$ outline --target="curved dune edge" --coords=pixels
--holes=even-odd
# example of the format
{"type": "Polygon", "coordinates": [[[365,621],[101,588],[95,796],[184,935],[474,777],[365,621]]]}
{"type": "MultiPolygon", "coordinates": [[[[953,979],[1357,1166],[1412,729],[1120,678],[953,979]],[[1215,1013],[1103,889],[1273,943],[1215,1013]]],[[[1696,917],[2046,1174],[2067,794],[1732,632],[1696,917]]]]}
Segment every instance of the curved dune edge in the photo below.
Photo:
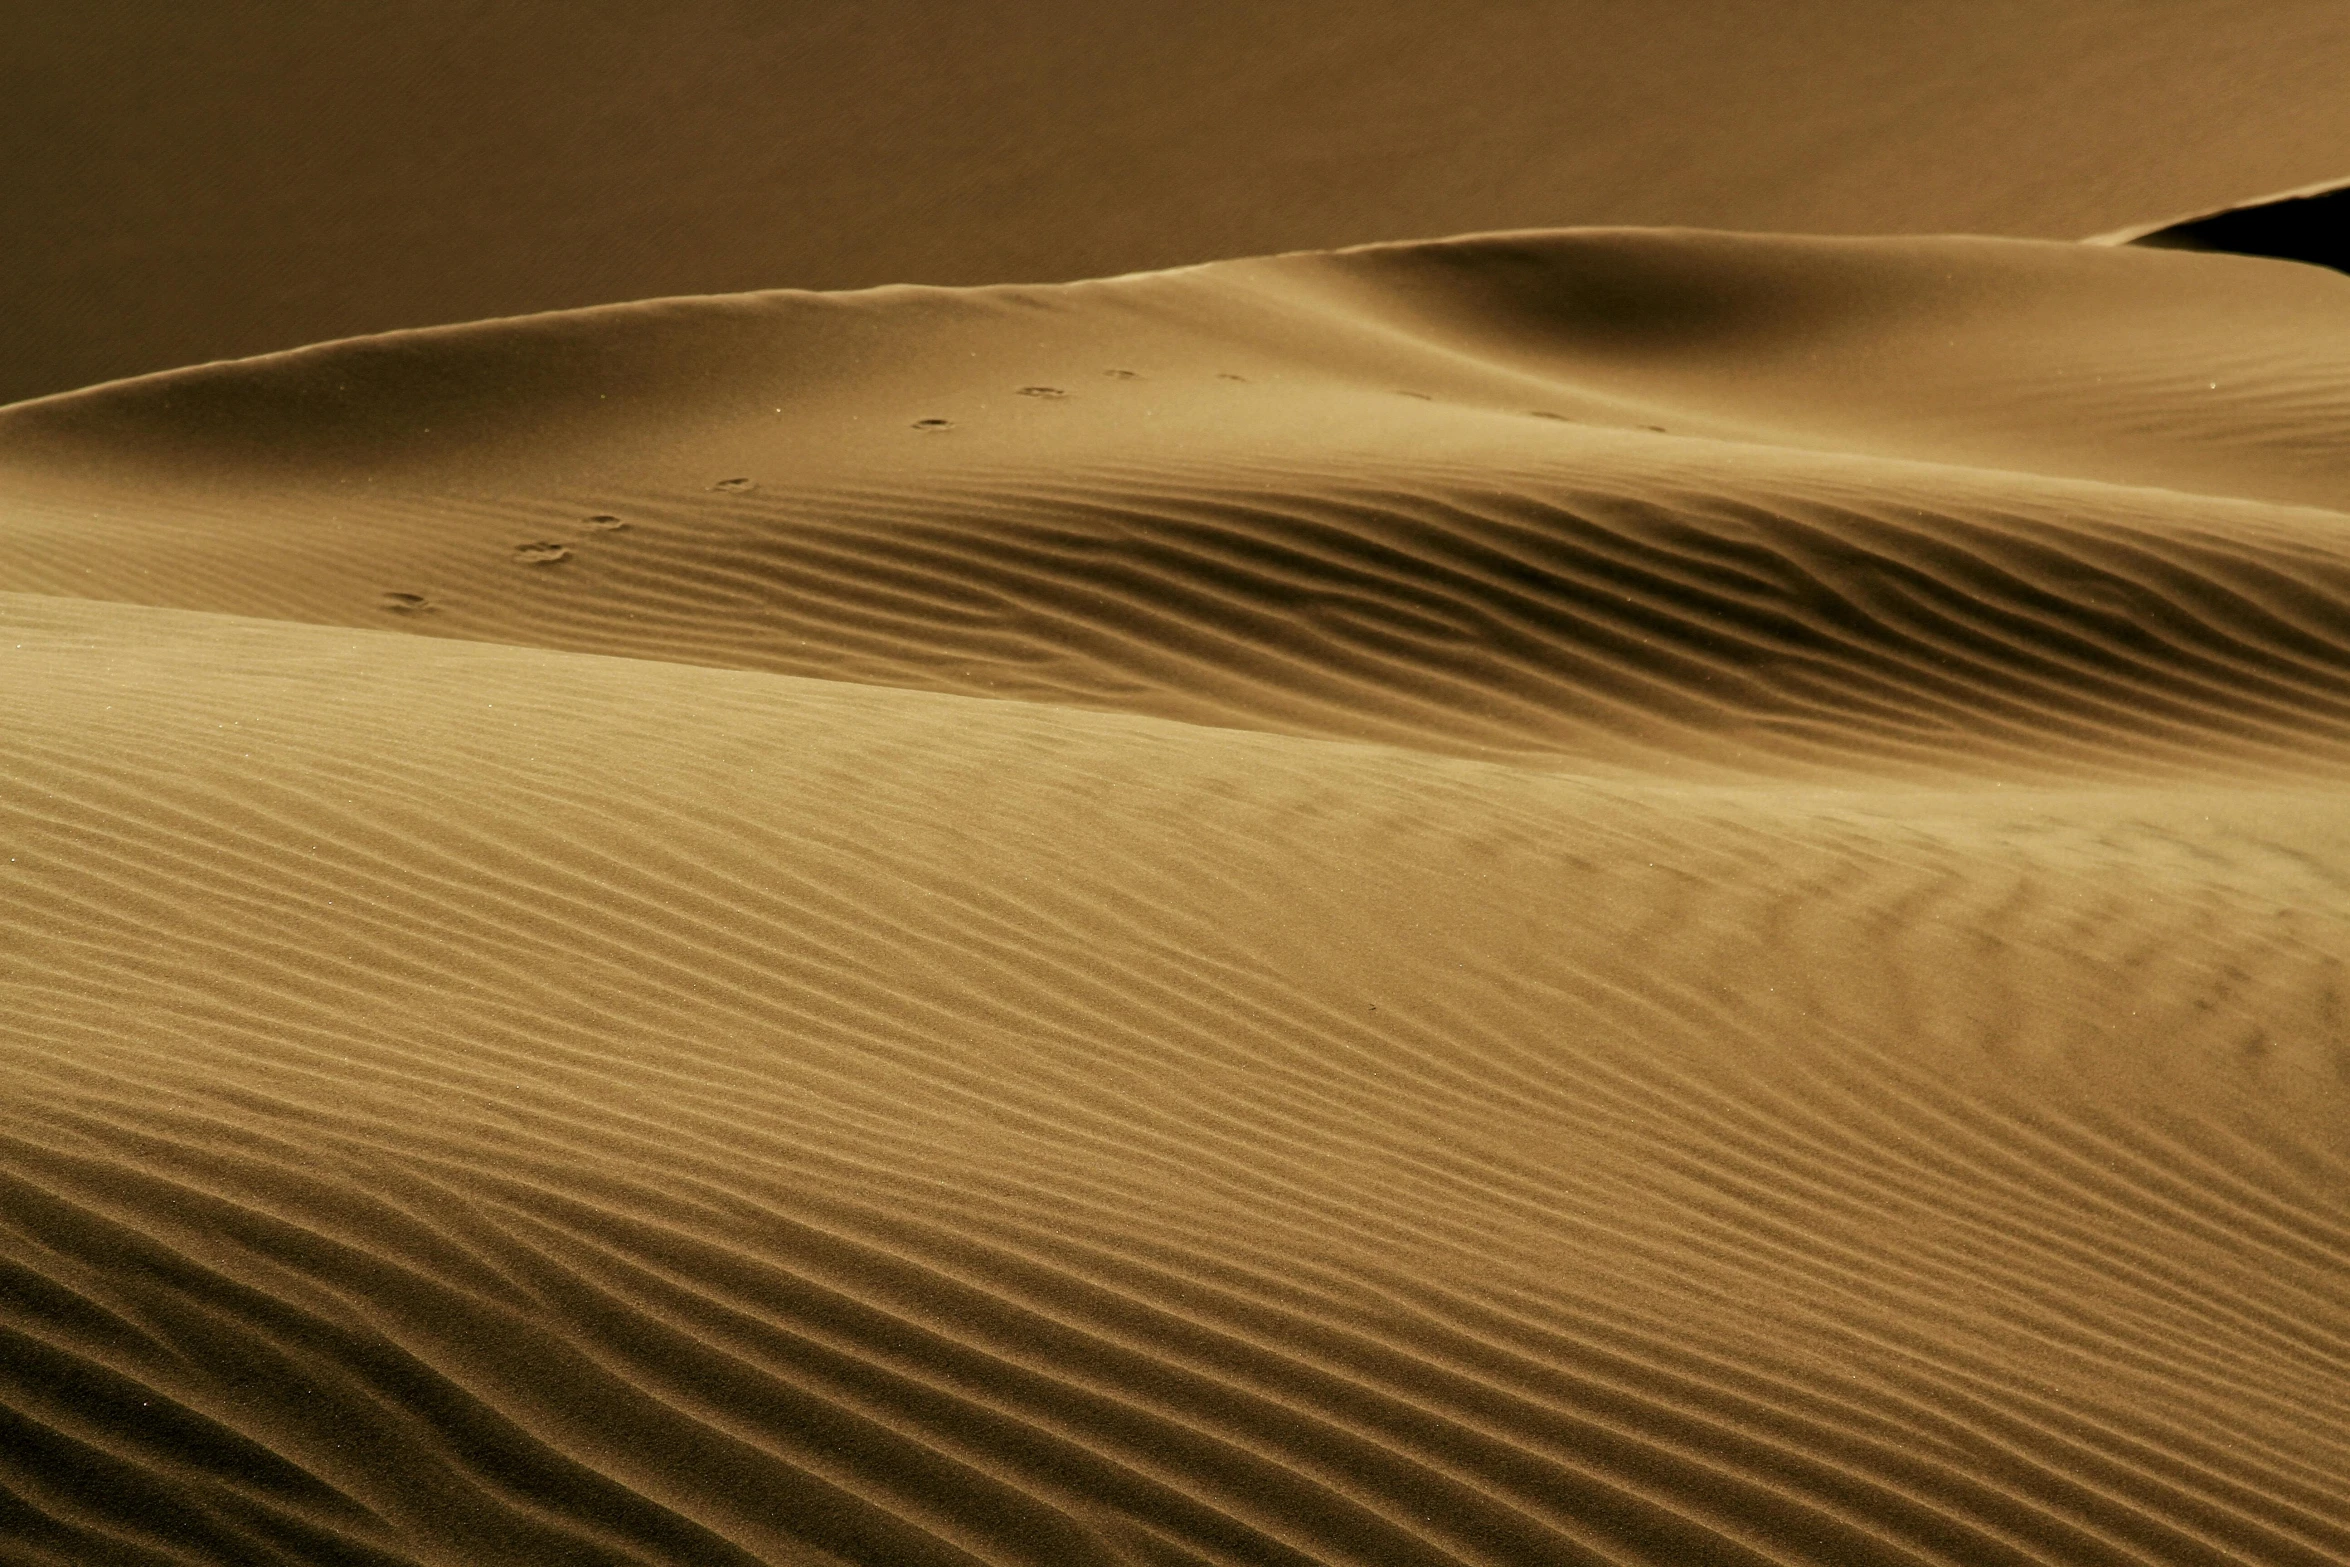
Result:
{"type": "Polygon", "coordinates": [[[2340,765],[2350,636],[2338,438],[2350,401],[2323,345],[2350,322],[2350,291],[2296,270],[2003,240],[1844,241],[1602,230],[1499,236],[1232,263],[1056,288],[674,301],[370,339],[122,383],[0,411],[12,492],[0,586],[1130,711],[1224,726],[1706,776],[2098,777],[2307,773],[2340,765]]]}
{"type": "Polygon", "coordinates": [[[0,408],[0,448],[11,468],[138,465],[151,485],[424,486],[670,474],[700,490],[747,464],[786,464],[771,474],[899,472],[979,440],[1006,453],[1095,444],[1127,456],[1180,442],[1279,434],[1341,444],[1348,425],[1420,430],[1433,412],[1547,414],[1575,426],[1676,435],[2331,507],[2350,503],[2333,449],[2342,396],[2325,341],[2350,318],[2350,296],[2336,279],[2243,257],[2155,255],[2137,248],[1964,237],[1835,238],[1596,228],[1506,233],[1229,261],[1077,284],[773,293],[653,301],[382,335],[135,378],[0,408]],[[907,431],[928,417],[958,439],[913,447],[907,431]],[[1017,400],[1023,386],[1064,394],[1044,403],[1017,400]]]}
{"type": "Polygon", "coordinates": [[[2102,234],[2087,241],[2096,245],[2129,244],[2198,251],[2214,251],[2302,262],[2350,272],[2350,179],[2337,178],[2227,206],[2102,234]]]}
{"type": "Polygon", "coordinates": [[[1832,242],[1624,232],[1509,236],[1240,263],[1053,289],[690,300],[328,346],[0,409],[0,1561],[162,1564],[2298,1563],[2350,1558],[2350,1112],[2343,758],[2350,587],[2330,338],[2350,293],[2313,269],[2178,253],[1962,240],[1832,242]]]}

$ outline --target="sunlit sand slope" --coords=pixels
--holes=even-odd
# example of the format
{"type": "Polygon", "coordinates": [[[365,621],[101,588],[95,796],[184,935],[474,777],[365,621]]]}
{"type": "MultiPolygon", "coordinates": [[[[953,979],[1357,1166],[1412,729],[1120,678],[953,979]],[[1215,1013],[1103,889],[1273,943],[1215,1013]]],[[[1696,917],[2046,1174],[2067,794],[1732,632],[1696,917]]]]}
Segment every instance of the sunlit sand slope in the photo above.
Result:
{"type": "Polygon", "coordinates": [[[2350,975],[2350,517],[2341,512],[2350,280],[2286,263],[2081,246],[1617,233],[1515,236],[1226,265],[1056,289],[696,300],[419,333],[144,379],[0,413],[0,1561],[79,1563],[2298,1563],[2350,1559],[2350,975]]]}
{"type": "Polygon", "coordinates": [[[2348,1548],[2344,1401],[2340,821],[2329,797],[1879,798],[1604,786],[1398,752],[752,675],[14,597],[8,909],[9,1530],[60,1560],[229,1559],[613,1560],[1171,1560],[2328,1560],[2348,1548]]]}
{"type": "Polygon", "coordinates": [[[694,300],[378,339],[106,387],[0,414],[17,479],[0,527],[0,584],[25,589],[669,659],[1481,753],[1542,752],[1714,766],[2163,770],[2215,751],[2269,771],[2339,763],[2350,671],[2341,445],[2350,399],[2330,346],[2350,324],[2350,282],[2276,263],[1995,241],[1834,241],[1625,233],[1515,236],[1236,264],[1059,289],[694,300]]]}

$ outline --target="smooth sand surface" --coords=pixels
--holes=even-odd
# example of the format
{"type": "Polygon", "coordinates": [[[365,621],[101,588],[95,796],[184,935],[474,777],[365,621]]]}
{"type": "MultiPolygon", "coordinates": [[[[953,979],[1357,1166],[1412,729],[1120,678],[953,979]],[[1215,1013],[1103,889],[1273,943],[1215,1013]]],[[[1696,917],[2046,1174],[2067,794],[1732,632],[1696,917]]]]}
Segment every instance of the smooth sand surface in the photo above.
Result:
{"type": "Polygon", "coordinates": [[[1446,4],[1431,0],[1030,0],[992,7],[931,0],[564,0],[203,0],[18,0],[0,45],[0,403],[124,376],[365,333],[659,296],[761,289],[1059,281],[1231,257],[1477,231],[1616,223],[1832,233],[1963,232],[2071,239],[2339,176],[2350,166],[2350,11],[2337,0],[1704,0],[1446,4]]]}
{"type": "Polygon", "coordinates": [[[1491,234],[1043,286],[684,298],[384,336],[112,384],[0,412],[0,1559],[13,1564],[1710,1564],[2337,1563],[2350,1559],[2350,468],[2350,277],[2276,260],[2012,239],[1838,239],[1624,229],[1491,234]]]}

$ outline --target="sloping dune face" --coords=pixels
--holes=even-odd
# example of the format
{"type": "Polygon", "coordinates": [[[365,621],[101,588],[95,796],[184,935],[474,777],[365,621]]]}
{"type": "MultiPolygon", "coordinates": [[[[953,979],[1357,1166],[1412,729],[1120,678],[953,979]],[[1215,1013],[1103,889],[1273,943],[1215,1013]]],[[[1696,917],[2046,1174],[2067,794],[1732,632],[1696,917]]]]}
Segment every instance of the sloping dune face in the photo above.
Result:
{"type": "Polygon", "coordinates": [[[2298,261],[2350,273],[2350,184],[2337,182],[2234,206],[2148,228],[2123,231],[2105,240],[2164,248],[2232,253],[2298,261]]]}
{"type": "Polygon", "coordinates": [[[377,338],[149,378],[0,410],[0,1018],[0,1560],[45,1563],[2325,1563],[2350,1558],[2350,1039],[2344,1032],[2350,734],[2350,278],[2239,256],[1976,240],[1833,241],[1629,231],[1513,235],[1241,262],[1064,287],[694,299],[377,338]]]}

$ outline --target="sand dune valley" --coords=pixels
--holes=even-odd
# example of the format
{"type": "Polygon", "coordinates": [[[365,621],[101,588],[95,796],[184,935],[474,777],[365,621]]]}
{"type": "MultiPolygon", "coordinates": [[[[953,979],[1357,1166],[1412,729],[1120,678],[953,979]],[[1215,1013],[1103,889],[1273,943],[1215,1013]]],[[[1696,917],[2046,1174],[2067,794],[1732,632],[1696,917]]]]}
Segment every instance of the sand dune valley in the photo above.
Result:
{"type": "MultiPolygon", "coordinates": [[[[1932,224],[1538,221],[1216,255],[1061,281],[772,287],[508,313],[113,373],[167,340],[119,313],[44,317],[22,361],[90,370],[0,408],[0,1559],[36,1567],[711,1567],[2319,1564],[2350,1562],[2350,234],[2350,137],[2329,183],[2243,158],[2243,185],[2121,213],[2085,182],[2070,233],[1932,224]]],[[[2213,10],[2076,14],[2186,71],[2213,10]]],[[[1385,221],[1388,188],[1358,169],[1348,222],[1385,221]]],[[[186,281],[186,329],[247,330],[186,281]]],[[[1824,147],[1791,108],[1738,133],[1824,147]]],[[[423,300],[437,260],[382,262],[423,300]]]]}

